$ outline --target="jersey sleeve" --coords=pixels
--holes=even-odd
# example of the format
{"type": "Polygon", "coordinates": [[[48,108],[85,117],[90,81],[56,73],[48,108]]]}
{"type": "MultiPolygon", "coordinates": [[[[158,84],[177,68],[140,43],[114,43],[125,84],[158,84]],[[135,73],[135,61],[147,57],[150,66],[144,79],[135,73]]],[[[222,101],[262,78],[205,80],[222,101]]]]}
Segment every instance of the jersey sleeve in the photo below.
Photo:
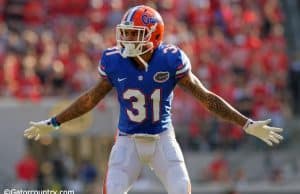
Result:
{"type": "Polygon", "coordinates": [[[191,72],[191,64],[189,59],[185,53],[180,49],[179,49],[176,62],[175,63],[175,68],[176,68],[175,72],[175,76],[176,80],[178,80],[185,76],[190,70],[191,72]]]}
{"type": "Polygon", "coordinates": [[[107,79],[107,74],[106,70],[107,62],[105,55],[105,53],[103,53],[101,58],[99,62],[98,69],[99,74],[102,78],[107,79]]]}
{"type": "Polygon", "coordinates": [[[113,66],[111,57],[108,52],[109,51],[105,50],[102,55],[98,65],[98,70],[99,74],[103,79],[107,79],[112,85],[114,85],[112,79],[112,66],[113,66]]]}

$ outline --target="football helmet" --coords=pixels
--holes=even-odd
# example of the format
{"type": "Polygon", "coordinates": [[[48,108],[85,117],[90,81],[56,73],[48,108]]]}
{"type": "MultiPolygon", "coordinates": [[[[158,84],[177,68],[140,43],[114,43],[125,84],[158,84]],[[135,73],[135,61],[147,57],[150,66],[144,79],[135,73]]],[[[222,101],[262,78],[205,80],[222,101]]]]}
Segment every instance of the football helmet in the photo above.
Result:
{"type": "Polygon", "coordinates": [[[164,24],[161,15],[157,11],[150,7],[143,5],[139,5],[141,6],[136,6],[129,9],[124,15],[122,19],[120,24],[117,25],[116,30],[116,35],[117,45],[120,51],[120,54],[124,57],[138,57],[143,54],[144,54],[153,49],[157,48],[162,41],[164,32],[164,24]]]}

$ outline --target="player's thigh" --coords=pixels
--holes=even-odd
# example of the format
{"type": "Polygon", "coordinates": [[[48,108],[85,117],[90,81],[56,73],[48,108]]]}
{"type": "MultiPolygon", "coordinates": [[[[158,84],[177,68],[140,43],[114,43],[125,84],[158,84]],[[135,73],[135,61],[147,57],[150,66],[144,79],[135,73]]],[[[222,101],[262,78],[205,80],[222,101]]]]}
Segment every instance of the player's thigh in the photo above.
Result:
{"type": "Polygon", "coordinates": [[[140,162],[132,139],[128,137],[118,137],[115,144],[112,149],[111,152],[108,165],[108,169],[105,183],[104,188],[107,194],[123,194],[127,192],[130,187],[137,178],[140,173],[142,166],[140,162]]]}
{"type": "Polygon", "coordinates": [[[155,172],[160,179],[167,190],[169,194],[175,194],[179,193],[184,194],[190,193],[191,188],[189,176],[186,167],[181,149],[178,144],[174,137],[167,136],[161,138],[159,142],[157,151],[153,159],[152,166],[155,172]]]}

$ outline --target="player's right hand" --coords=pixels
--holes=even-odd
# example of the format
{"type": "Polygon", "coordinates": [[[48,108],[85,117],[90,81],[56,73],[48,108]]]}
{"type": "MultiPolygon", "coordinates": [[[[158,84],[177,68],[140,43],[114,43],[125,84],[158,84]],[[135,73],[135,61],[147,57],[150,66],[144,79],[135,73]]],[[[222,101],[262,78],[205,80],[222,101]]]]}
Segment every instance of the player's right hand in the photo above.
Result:
{"type": "Polygon", "coordinates": [[[40,138],[41,137],[49,134],[53,131],[59,128],[59,125],[56,125],[52,118],[49,119],[37,122],[35,122],[31,121],[30,124],[31,126],[24,131],[24,136],[29,139],[39,140],[40,138]]]}

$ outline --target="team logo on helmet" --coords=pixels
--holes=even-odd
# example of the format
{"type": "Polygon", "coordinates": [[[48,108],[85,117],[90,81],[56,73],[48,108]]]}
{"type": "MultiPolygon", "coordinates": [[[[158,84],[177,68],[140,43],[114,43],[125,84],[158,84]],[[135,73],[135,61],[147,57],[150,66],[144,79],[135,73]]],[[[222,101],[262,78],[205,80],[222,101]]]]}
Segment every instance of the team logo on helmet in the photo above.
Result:
{"type": "Polygon", "coordinates": [[[157,19],[153,17],[149,17],[149,16],[145,14],[143,15],[142,16],[142,20],[144,24],[148,25],[149,24],[153,24],[157,23],[157,19]]]}
{"type": "Polygon", "coordinates": [[[153,77],[154,81],[160,83],[166,82],[169,78],[169,72],[157,72],[153,77]]]}

